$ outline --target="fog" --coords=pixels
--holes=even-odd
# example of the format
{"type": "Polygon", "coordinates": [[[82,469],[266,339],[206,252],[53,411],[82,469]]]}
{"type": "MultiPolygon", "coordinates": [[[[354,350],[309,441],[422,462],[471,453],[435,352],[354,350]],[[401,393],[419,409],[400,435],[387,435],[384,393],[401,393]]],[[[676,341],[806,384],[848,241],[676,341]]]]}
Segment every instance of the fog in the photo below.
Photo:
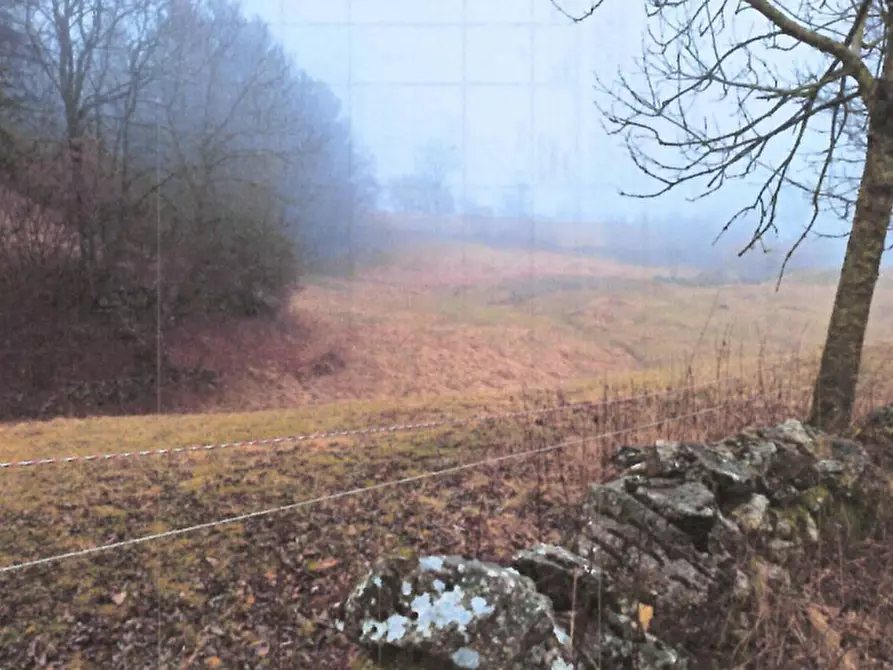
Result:
{"type": "MultiPolygon", "coordinates": [[[[54,389],[58,376],[87,367],[103,374],[125,370],[148,380],[155,373],[162,327],[187,329],[202,319],[239,319],[281,315],[299,286],[315,273],[349,271],[371,253],[434,240],[538,250],[566,250],[664,269],[699,267],[712,283],[771,281],[777,274],[785,254],[810,221],[812,206],[797,188],[783,189],[773,229],[741,260],[759,218],[743,216],[719,238],[728,217],[760,196],[761,179],[784,160],[791,138],[759,149],[761,170],[704,198],[708,185],[697,179],[656,199],[628,197],[656,188],[632,159],[622,137],[607,132],[605,110],[618,96],[593,85],[626,76],[634,88],[644,85],[637,60],[647,34],[643,5],[611,1],[584,23],[572,23],[547,0],[242,0],[14,0],[0,8],[0,279],[0,374],[24,389],[54,389]],[[120,347],[121,362],[109,354],[110,343],[120,347]]],[[[835,268],[842,258],[843,241],[811,236],[794,257],[794,268],[835,268]]],[[[741,123],[733,100],[692,94],[692,117],[733,131],[741,123]]],[[[804,175],[827,139],[818,131],[805,134],[792,174],[804,175]]],[[[824,213],[816,229],[827,234],[844,232],[849,222],[824,213]]],[[[851,151],[838,167],[850,187],[860,166],[851,151]]],[[[745,16],[724,35],[735,45],[750,27],[745,16]]],[[[782,70],[816,65],[806,60],[776,63],[782,70]]],[[[680,160],[670,148],[660,159],[680,160]]]]}
{"type": "MultiPolygon", "coordinates": [[[[380,209],[427,214],[414,217],[412,226],[419,235],[545,248],[559,247],[598,250],[635,262],[725,267],[749,241],[755,222],[740,219],[728,233],[713,243],[734,209],[753,198],[754,184],[729,182],[717,197],[691,202],[701,184],[650,200],[627,198],[620,191],[647,191],[655,185],[639,172],[618,137],[608,136],[595,105],[594,77],[612,80],[619,69],[634,76],[645,25],[644,7],[635,3],[606,3],[592,19],[576,25],[560,14],[548,0],[367,0],[297,1],[243,0],[245,12],[260,16],[300,66],[327,83],[341,100],[354,140],[374,157],[380,209]]],[[[779,265],[785,252],[809,220],[810,206],[804,199],[782,202],[777,233],[767,233],[764,245],[734,264],[765,269],[779,265]]],[[[796,254],[794,266],[837,266],[842,258],[844,241],[811,236],[796,254]]],[[[846,223],[826,216],[814,228],[822,234],[840,234],[846,223]]],[[[586,8],[583,2],[561,4],[571,14],[586,8]]]]}

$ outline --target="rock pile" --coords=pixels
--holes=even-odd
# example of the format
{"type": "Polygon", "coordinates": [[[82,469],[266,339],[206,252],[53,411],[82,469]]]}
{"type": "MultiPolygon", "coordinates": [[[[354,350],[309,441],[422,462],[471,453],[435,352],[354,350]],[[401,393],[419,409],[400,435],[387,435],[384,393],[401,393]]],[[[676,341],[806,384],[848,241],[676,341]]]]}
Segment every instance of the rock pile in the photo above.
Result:
{"type": "MultiPolygon", "coordinates": [[[[592,485],[580,508],[578,529],[557,546],[539,545],[518,553],[509,567],[453,556],[381,559],[343,604],[343,631],[379,659],[400,660],[398,668],[532,669],[635,668],[650,670],[693,667],[684,645],[732,609],[717,604],[746,601],[762,581],[790,579],[784,567],[788,560],[818,540],[824,514],[859,504],[861,481],[870,461],[862,445],[852,440],[832,438],[792,420],[771,428],[750,430],[713,444],[668,442],[619,448],[612,460],[624,473],[612,482],[592,485]],[[662,631],[672,630],[676,648],[661,641],[662,631]],[[743,552],[756,547],[758,553],[748,562],[742,561],[743,552]]],[[[746,630],[748,621],[731,621],[731,629],[746,630]]]]}

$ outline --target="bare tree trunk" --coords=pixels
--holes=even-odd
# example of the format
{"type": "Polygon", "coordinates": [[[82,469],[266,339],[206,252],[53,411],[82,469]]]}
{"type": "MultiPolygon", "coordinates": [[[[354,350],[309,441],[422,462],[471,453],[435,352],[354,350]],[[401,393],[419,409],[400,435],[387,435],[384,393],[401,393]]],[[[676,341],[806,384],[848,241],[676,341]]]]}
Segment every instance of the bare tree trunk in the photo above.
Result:
{"type": "Polygon", "coordinates": [[[86,217],[85,194],[86,183],[83,173],[83,136],[71,135],[68,142],[70,166],[69,198],[68,216],[70,225],[74,226],[78,234],[79,246],[79,261],[83,286],[78,288],[83,292],[79,295],[82,308],[86,310],[90,308],[95,297],[94,274],[94,247],[92,238],[93,232],[86,217]]]}
{"type": "MultiPolygon", "coordinates": [[[[851,230],[836,294],[808,422],[812,425],[828,432],[843,432],[851,423],[862,353],[874,291],[877,281],[888,228],[893,210],[893,82],[879,79],[876,83],[875,103],[871,111],[865,162],[851,230]]],[[[893,75],[893,71],[884,74],[893,75]]]]}

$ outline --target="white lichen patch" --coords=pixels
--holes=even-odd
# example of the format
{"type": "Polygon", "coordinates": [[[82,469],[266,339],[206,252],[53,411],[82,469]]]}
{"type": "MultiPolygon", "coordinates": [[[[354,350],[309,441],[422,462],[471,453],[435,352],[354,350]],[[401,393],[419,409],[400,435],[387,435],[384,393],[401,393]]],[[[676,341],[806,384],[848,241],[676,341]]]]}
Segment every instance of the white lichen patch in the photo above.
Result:
{"type": "Polygon", "coordinates": [[[386,629],[386,624],[372,619],[368,619],[363,622],[361,629],[363,635],[374,641],[380,641],[380,640],[386,629]]]}
{"type": "Polygon", "coordinates": [[[462,630],[474,619],[473,613],[462,604],[464,592],[458,587],[450,591],[439,595],[436,599],[432,599],[431,594],[422,594],[412,601],[411,606],[418,616],[415,622],[418,632],[428,638],[432,632],[432,628],[443,629],[453,625],[462,630]]]}
{"type": "Polygon", "coordinates": [[[394,642],[400,639],[405,635],[407,619],[405,617],[398,615],[393,615],[386,620],[387,630],[386,642],[394,642]]]}
{"type": "Polygon", "coordinates": [[[445,583],[439,579],[435,579],[432,583],[433,588],[439,593],[443,593],[445,589],[445,583]]]}
{"type": "Polygon", "coordinates": [[[485,598],[477,596],[468,599],[465,591],[457,586],[451,590],[436,594],[424,593],[413,598],[409,604],[413,614],[412,618],[396,614],[392,615],[385,621],[370,619],[364,621],[362,627],[363,635],[372,642],[386,641],[397,642],[408,635],[430,639],[435,631],[453,628],[457,630],[468,640],[469,636],[467,628],[474,620],[486,617],[494,613],[496,609],[487,602],[485,598]]]}
{"type": "Polygon", "coordinates": [[[570,640],[569,636],[561,627],[557,625],[553,627],[553,631],[556,638],[561,645],[566,646],[570,640]]]}
{"type": "Polygon", "coordinates": [[[562,658],[558,657],[551,662],[550,670],[575,670],[574,666],[569,663],[562,658]]]}
{"type": "Polygon", "coordinates": [[[385,621],[377,621],[369,619],[363,622],[362,629],[364,635],[368,637],[371,641],[378,642],[384,640],[388,642],[395,642],[401,639],[406,633],[406,626],[409,620],[405,617],[398,615],[393,615],[385,621]]]}
{"type": "Polygon", "coordinates": [[[462,647],[456,651],[451,655],[451,659],[455,665],[461,668],[466,668],[470,670],[474,670],[478,668],[480,664],[480,657],[479,653],[467,647],[462,647]]]}
{"type": "Polygon", "coordinates": [[[412,591],[412,585],[405,581],[402,584],[401,591],[404,596],[407,596],[411,595],[412,591]]]}
{"type": "Polygon", "coordinates": [[[475,596],[470,600],[471,609],[475,616],[480,617],[494,613],[494,608],[483,598],[479,596],[475,596]]]}
{"type": "Polygon", "coordinates": [[[377,587],[381,588],[382,586],[382,582],[381,577],[377,575],[372,579],[372,583],[377,587]]]}
{"type": "Polygon", "coordinates": [[[427,571],[439,571],[443,569],[444,565],[443,558],[436,556],[427,556],[419,559],[419,565],[422,570],[427,571]]]}

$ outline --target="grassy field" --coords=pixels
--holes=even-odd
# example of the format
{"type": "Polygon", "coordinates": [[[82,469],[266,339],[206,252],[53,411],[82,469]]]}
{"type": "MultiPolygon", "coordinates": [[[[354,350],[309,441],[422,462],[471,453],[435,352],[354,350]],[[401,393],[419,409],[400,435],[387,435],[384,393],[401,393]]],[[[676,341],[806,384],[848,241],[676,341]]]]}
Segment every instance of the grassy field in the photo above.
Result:
{"type": "MultiPolygon", "coordinates": [[[[293,301],[293,317],[300,325],[300,335],[289,335],[289,324],[275,337],[247,326],[239,331],[226,330],[184,349],[178,360],[228,372],[224,391],[201,406],[202,411],[265,409],[342,400],[403,398],[448,394],[467,395],[489,390],[555,387],[580,379],[604,378],[652,368],[681,369],[691,360],[712,365],[719,353],[734,366],[767,352],[812,351],[822,343],[836,286],[809,276],[790,276],[776,294],[773,282],[758,286],[734,285],[701,288],[654,281],[653,276],[670,274],[667,269],[634,267],[592,257],[497,250],[479,245],[418,248],[394,257],[389,265],[365,269],[352,279],[311,278],[293,301]],[[324,374],[303,374],[313,367],[324,374]]],[[[893,281],[883,280],[877,291],[868,341],[886,340],[893,331],[893,281]]]]}
{"type": "MultiPolygon", "coordinates": [[[[776,295],[771,286],[702,288],[656,283],[650,277],[664,272],[557,254],[527,254],[470,248],[424,249],[394,265],[368,269],[353,279],[316,279],[294,299],[295,318],[314,336],[300,338],[286,330],[270,340],[266,358],[249,357],[209,408],[214,413],[54,421],[0,426],[0,461],[130,451],[407,423],[443,421],[438,427],[269,445],[0,470],[0,567],[288,505],[299,507],[105,552],[0,574],[0,668],[348,667],[356,652],[333,628],[334,608],[372,559],[384,552],[449,552],[501,559],[537,540],[555,540],[570,522],[568,508],[589,482],[607,476],[601,456],[616,445],[647,440],[719,438],[755,421],[769,422],[803,413],[834,286],[793,280],[776,295]],[[329,361],[325,373],[306,378],[288,371],[297,359],[329,361]],[[471,420],[476,414],[539,411],[496,421],[471,420]],[[384,483],[444,470],[448,472],[399,485],[384,483]],[[336,498],[325,497],[371,486],[379,488],[336,498]],[[529,454],[566,441],[563,449],[529,454]]],[[[879,290],[860,394],[860,409],[893,395],[888,372],[889,348],[879,340],[893,320],[893,288],[879,290]]],[[[222,341],[206,340],[201,356],[205,364],[223,369],[259,335],[249,328],[222,341]]]]}

